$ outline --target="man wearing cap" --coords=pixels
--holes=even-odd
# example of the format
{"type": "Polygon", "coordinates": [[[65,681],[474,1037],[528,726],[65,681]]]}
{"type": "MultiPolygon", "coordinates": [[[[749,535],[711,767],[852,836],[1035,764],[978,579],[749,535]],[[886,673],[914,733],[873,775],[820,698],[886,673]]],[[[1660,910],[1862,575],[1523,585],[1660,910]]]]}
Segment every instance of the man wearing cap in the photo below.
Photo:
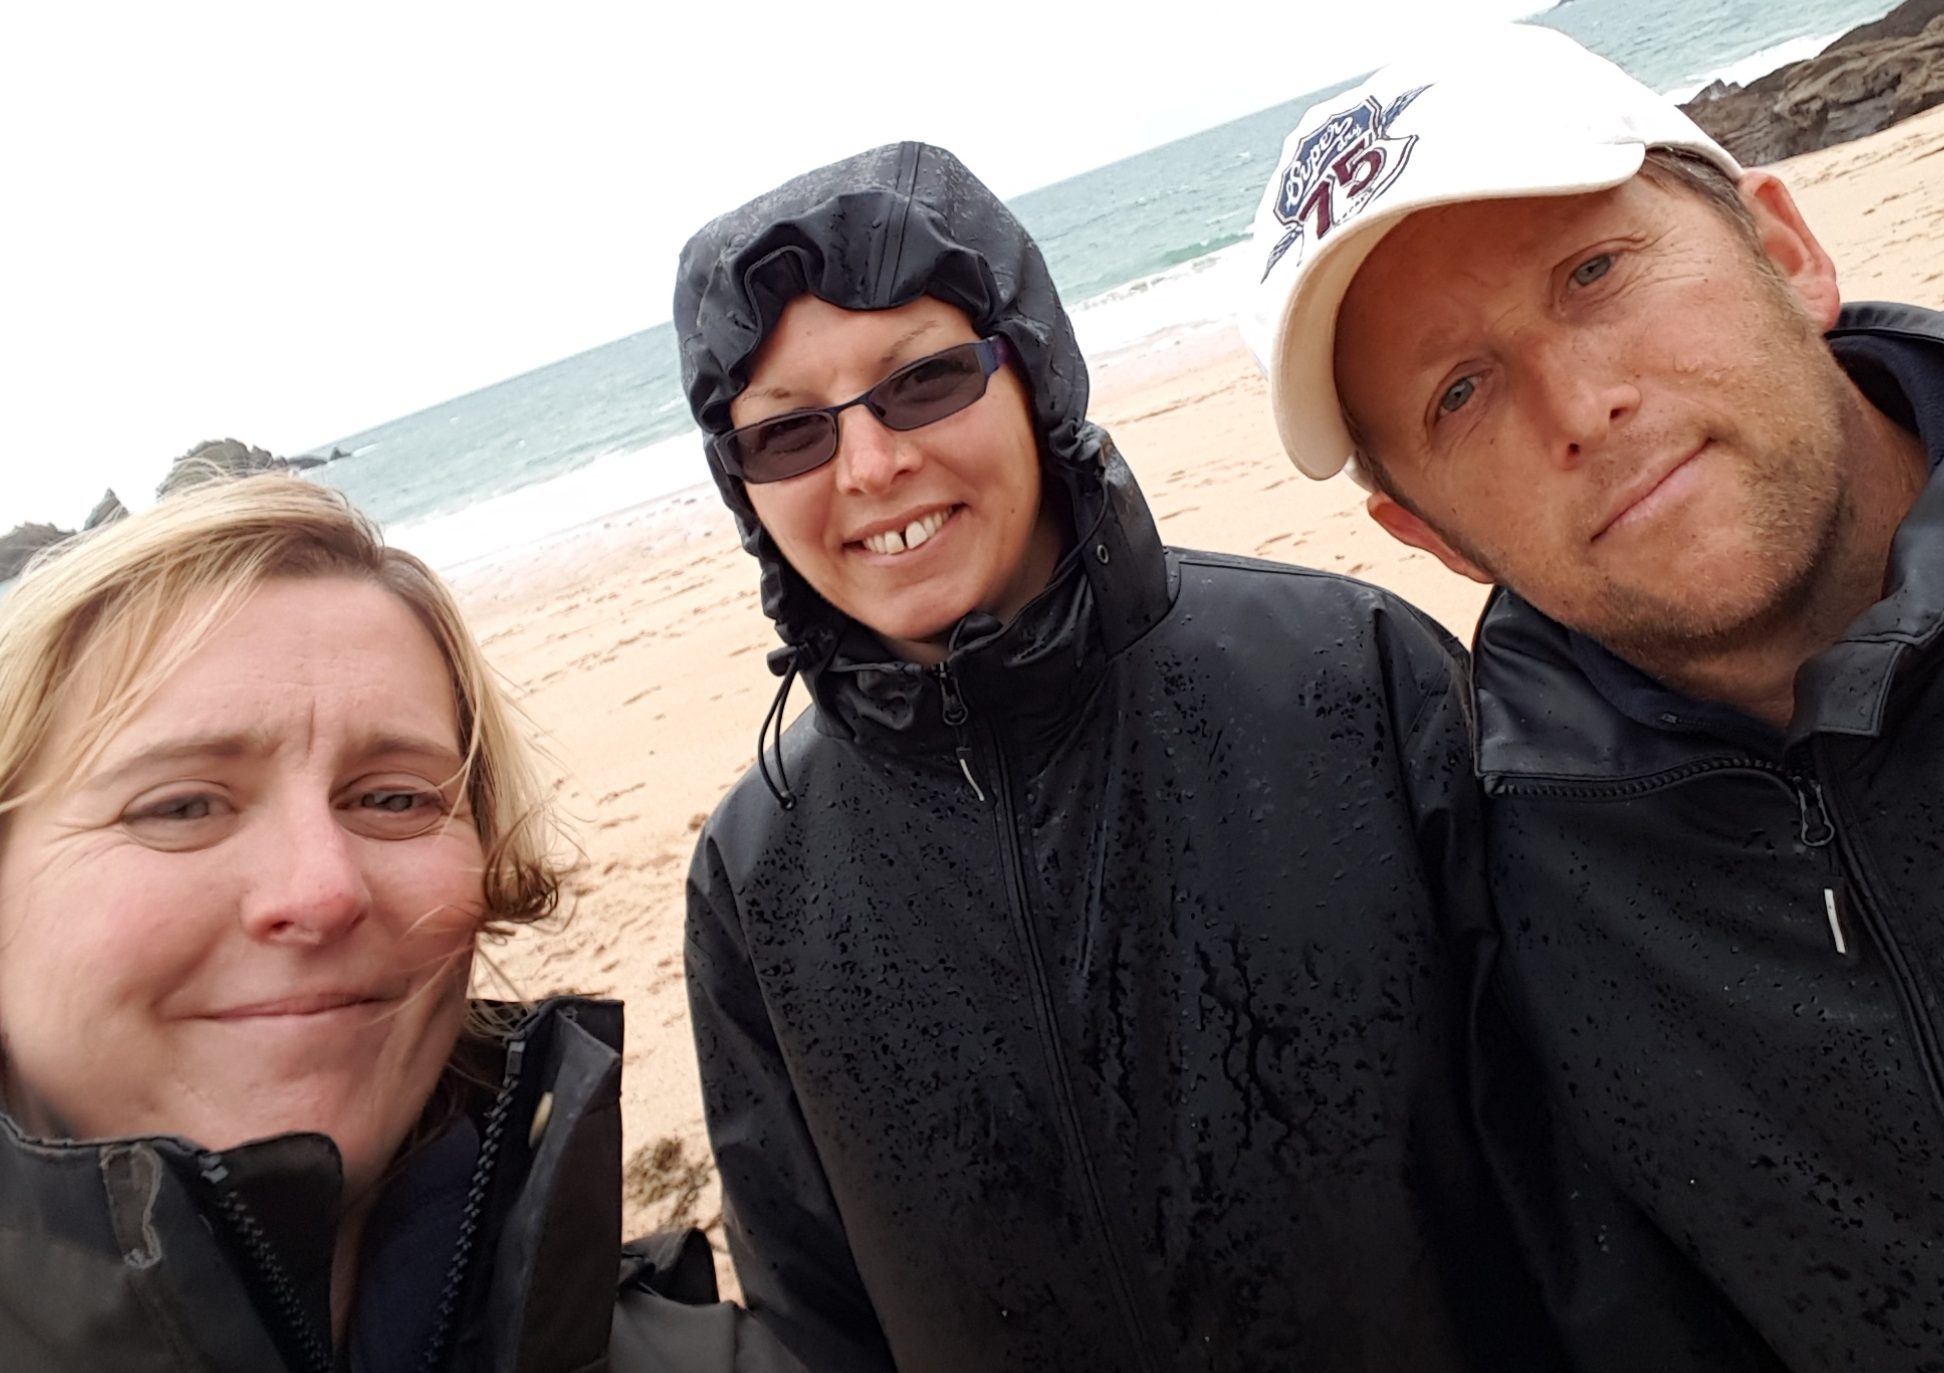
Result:
{"type": "Polygon", "coordinates": [[[1262,281],[1248,331],[1268,375],[1281,439],[1301,469],[1322,479],[1352,463],[1380,525],[1464,575],[1495,584],[1476,642],[1478,756],[1505,949],[1501,980],[1547,1065],[1552,1102],[1587,1159],[1724,1292],[1774,1354],[1792,1368],[1944,1369],[1944,610],[1944,318],[1912,306],[1840,303],[1833,266],[1777,177],[1738,165],[1672,105],[1555,32],[1516,25],[1424,61],[1403,61],[1310,112],[1291,137],[1256,222],[1262,281]]]}

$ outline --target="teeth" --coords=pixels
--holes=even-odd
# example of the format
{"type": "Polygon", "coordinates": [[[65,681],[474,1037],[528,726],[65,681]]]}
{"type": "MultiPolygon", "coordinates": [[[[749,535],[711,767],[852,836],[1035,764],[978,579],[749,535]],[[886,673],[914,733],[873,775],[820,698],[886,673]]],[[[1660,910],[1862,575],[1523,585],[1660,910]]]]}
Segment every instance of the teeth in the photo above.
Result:
{"type": "Polygon", "coordinates": [[[916,548],[929,540],[942,526],[948,516],[947,511],[938,511],[908,525],[904,533],[904,542],[908,549],[916,548]]]}
{"type": "Polygon", "coordinates": [[[862,541],[869,551],[880,554],[900,554],[921,546],[937,533],[949,517],[951,511],[941,510],[909,523],[902,532],[894,530],[868,536],[862,541]]]}

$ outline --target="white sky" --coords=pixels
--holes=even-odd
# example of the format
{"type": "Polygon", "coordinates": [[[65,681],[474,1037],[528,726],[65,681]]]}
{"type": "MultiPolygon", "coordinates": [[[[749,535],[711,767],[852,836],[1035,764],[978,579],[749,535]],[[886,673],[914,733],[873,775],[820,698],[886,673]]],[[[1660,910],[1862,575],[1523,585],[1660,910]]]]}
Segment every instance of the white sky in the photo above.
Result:
{"type": "Polygon", "coordinates": [[[918,137],[950,147],[1003,196],[1014,194],[1294,96],[1374,64],[1385,45],[1457,13],[1506,17],[1541,8],[1544,0],[1384,0],[1381,24],[1369,4],[1196,0],[1184,5],[995,0],[805,3],[656,0],[643,4],[181,3],[9,4],[0,32],[0,531],[25,518],[75,525],[108,484],[139,509],[172,457],[202,439],[231,435],[282,453],[308,448],[667,319],[675,253],[702,221],[797,172],[881,142],[918,137]]]}

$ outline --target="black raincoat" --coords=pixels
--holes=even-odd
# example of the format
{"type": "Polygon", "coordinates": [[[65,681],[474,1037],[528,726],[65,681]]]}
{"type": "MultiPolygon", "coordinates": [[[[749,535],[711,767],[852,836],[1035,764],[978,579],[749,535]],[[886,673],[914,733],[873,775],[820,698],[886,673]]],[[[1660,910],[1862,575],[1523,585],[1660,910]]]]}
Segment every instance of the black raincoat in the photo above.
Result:
{"type": "MultiPolygon", "coordinates": [[[[1564,1122],[1598,1174],[1618,1186],[1741,1311],[1750,1339],[1792,1370],[1944,1370],[1944,475],[1944,317],[1906,306],[1847,307],[1830,337],[1837,357],[1876,406],[1921,436],[1934,474],[1893,542],[1886,596],[1797,674],[1794,718],[1785,735],[1726,707],[1690,700],[1660,686],[1505,591],[1496,594],[1481,623],[1476,658],[1481,770],[1488,789],[1493,888],[1506,931],[1508,979],[1543,1050],[1564,1122]]],[[[1587,1236],[1571,1266],[1591,1293],[1623,1285],[1603,1236],[1587,1236]]],[[[1584,1313],[1595,1328],[1605,1319],[1596,1299],[1584,1313]]],[[[1629,1331],[1607,1327],[1618,1349],[1629,1331]]]]}
{"type": "Polygon", "coordinates": [[[703,830],[690,873],[687,971],[710,1130],[722,1174],[730,1237],[749,1306],[817,1370],[1431,1370],[1514,1367],[1532,1333],[1468,1125],[1467,1038],[1472,989],[1488,952],[1463,689],[1447,635],[1392,595],[1342,578],[1238,557],[1165,550],[1131,475],[1105,434],[1086,422],[1087,371],[1038,251],[1000,203],[947,153],[906,143],[801,177],[705,228],[685,250],[674,306],[688,396],[702,428],[719,434],[760,342],[800,292],[849,309],[890,308],[928,293],[1010,340],[1030,390],[1045,472],[1071,512],[1070,548],[1046,589],[1006,626],[975,612],[959,624],[939,668],[890,659],[873,636],[826,605],[781,559],[736,482],[715,473],[762,573],[764,605],[784,639],[778,670],[802,674],[815,706],[780,738],[768,786],[753,770],[722,801],[703,830]]]}
{"type": "MultiPolygon", "coordinates": [[[[0,1370],[23,1373],[329,1373],[340,1365],[329,1341],[329,1286],[341,1177],[337,1150],[320,1135],[293,1134],[212,1153],[173,1137],[62,1144],[30,1140],[0,1114],[0,1370]]],[[[502,1085],[481,1116],[453,1241],[434,1251],[391,1255],[399,1280],[422,1286],[430,1299],[381,1329],[367,1329],[362,1291],[350,1346],[385,1350],[386,1364],[446,1373],[784,1373],[798,1367],[735,1306],[715,1302],[713,1260],[698,1232],[670,1232],[622,1250],[620,1227],[619,1005],[558,999],[535,1011],[510,1039],[502,1085]]],[[[383,1225],[395,1193],[386,1191],[368,1224],[383,1225]]]]}

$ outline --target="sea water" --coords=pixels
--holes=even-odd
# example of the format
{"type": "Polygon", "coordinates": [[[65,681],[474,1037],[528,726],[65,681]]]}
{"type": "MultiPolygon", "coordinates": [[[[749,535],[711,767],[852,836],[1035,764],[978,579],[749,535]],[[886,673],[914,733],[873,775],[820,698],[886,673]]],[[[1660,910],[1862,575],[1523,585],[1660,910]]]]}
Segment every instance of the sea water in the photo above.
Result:
{"type": "MultiPolygon", "coordinates": [[[[450,569],[709,480],[700,443],[681,393],[672,327],[662,324],[313,450],[345,454],[317,472],[386,524],[393,540],[450,569]]],[[[1221,327],[1235,302],[1235,257],[1284,136],[1308,104],[1353,85],[1361,76],[1020,196],[1010,206],[1041,245],[1088,357],[1095,361],[1179,332],[1221,327]]],[[[1892,0],[1569,0],[1535,17],[1613,59],[1649,86],[1684,99],[1718,76],[1741,83],[1818,50],[1841,32],[1887,13],[1892,0]]]]}

